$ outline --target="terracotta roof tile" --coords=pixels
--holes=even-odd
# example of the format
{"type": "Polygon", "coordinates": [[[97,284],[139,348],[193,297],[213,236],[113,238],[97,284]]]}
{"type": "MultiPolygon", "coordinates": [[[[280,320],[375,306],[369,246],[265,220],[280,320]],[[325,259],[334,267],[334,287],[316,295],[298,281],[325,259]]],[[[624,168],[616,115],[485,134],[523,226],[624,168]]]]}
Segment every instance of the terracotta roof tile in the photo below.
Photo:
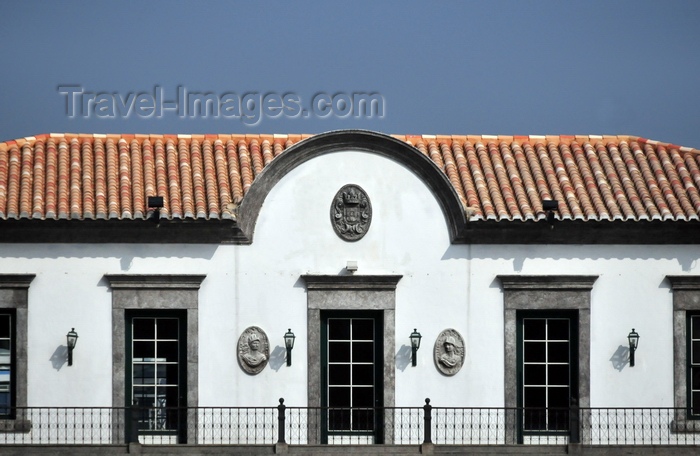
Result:
{"type": "MultiPolygon", "coordinates": [[[[504,199],[504,196],[497,180],[496,172],[493,164],[491,160],[490,149],[487,143],[486,147],[483,143],[477,143],[476,146],[477,156],[482,167],[485,181],[491,200],[494,204],[497,218],[502,219],[509,219],[509,214],[506,208],[506,203],[504,199]]],[[[483,138],[487,139],[495,139],[491,136],[483,138]]]]}
{"type": "Polygon", "coordinates": [[[444,141],[440,146],[441,151],[446,173],[448,177],[458,194],[463,206],[466,204],[466,199],[460,178],[455,158],[452,153],[451,147],[444,141]]]}
{"type": "MultiPolygon", "coordinates": [[[[159,215],[166,218],[235,219],[236,208],[257,176],[277,157],[290,147],[311,135],[121,135],[52,133],[27,137],[0,143],[0,219],[139,219],[148,217],[154,208],[145,207],[148,196],[164,196],[164,205],[159,215]]],[[[413,146],[443,171],[474,220],[530,220],[543,218],[542,199],[556,199],[559,203],[558,218],[589,220],[697,220],[700,209],[700,151],[632,136],[566,135],[559,136],[459,135],[392,135],[413,146]]]]}

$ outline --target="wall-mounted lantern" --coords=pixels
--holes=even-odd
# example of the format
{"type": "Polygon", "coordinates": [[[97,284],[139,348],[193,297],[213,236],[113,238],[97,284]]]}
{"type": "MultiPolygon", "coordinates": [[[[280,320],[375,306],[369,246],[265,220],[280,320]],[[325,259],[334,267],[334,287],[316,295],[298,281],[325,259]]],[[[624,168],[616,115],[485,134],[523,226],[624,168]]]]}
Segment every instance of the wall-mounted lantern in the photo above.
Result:
{"type": "Polygon", "coordinates": [[[420,345],[422,336],[414,327],[414,331],[410,334],[410,338],[412,351],[412,366],[417,366],[417,351],[420,347],[420,345]]]}
{"type": "Polygon", "coordinates": [[[291,366],[292,362],[292,350],[294,346],[295,338],[295,334],[288,328],[288,332],[284,334],[284,338],[286,350],[287,366],[291,366]]]}
{"type": "Polygon", "coordinates": [[[78,336],[73,327],[66,335],[67,340],[68,360],[68,366],[72,366],[73,360],[73,350],[77,342],[78,336]]]}
{"type": "Polygon", "coordinates": [[[640,337],[633,327],[632,332],[628,333],[628,338],[630,354],[630,367],[633,367],[635,364],[635,352],[638,346],[638,342],[640,337]]]}

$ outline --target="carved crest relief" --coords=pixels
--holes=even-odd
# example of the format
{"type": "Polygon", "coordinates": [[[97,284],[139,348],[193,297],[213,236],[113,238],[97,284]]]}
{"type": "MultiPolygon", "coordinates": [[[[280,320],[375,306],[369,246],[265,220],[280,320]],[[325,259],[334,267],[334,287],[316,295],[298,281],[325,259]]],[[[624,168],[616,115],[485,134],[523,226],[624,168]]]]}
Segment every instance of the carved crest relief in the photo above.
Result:
{"type": "Polygon", "coordinates": [[[356,241],[362,238],[368,230],[371,223],[372,213],[372,209],[370,201],[366,193],[360,186],[353,184],[349,184],[342,187],[335,195],[331,208],[331,221],[334,229],[337,235],[344,240],[349,241],[356,241]]]}
{"type": "Polygon", "coordinates": [[[440,333],[435,343],[434,350],[434,357],[435,363],[439,371],[445,375],[450,376],[455,375],[462,367],[465,355],[465,345],[462,337],[455,329],[446,329],[440,333]]]}
{"type": "Polygon", "coordinates": [[[253,375],[260,373],[264,369],[268,362],[270,353],[269,350],[269,342],[266,334],[260,327],[252,326],[245,329],[239,338],[237,348],[239,364],[244,371],[253,375]]]}

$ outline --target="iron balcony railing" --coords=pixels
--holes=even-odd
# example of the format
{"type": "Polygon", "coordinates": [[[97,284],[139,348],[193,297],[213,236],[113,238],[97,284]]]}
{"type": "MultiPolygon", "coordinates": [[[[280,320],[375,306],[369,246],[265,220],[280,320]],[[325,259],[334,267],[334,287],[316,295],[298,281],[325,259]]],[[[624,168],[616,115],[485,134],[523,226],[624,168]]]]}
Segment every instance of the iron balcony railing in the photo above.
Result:
{"type": "Polygon", "coordinates": [[[286,407],[281,399],[277,407],[199,407],[195,408],[91,407],[31,407],[10,409],[0,420],[0,444],[23,445],[110,445],[137,442],[144,444],[242,445],[372,444],[412,445],[430,443],[437,445],[512,445],[516,444],[557,445],[573,443],[592,445],[700,445],[700,421],[687,419],[687,409],[669,408],[596,408],[538,409],[474,407],[432,407],[427,399],[423,407],[348,408],[286,407]]]}

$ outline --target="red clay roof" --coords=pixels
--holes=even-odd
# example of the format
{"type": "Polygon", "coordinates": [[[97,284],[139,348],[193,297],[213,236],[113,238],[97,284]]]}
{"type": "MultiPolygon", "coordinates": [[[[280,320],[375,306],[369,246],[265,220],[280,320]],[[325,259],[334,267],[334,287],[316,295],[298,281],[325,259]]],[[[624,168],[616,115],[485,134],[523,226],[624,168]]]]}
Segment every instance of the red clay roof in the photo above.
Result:
{"type": "MultiPolygon", "coordinates": [[[[245,195],[256,176],[277,156],[309,135],[147,135],[49,134],[0,143],[0,219],[138,219],[147,217],[146,196],[165,196],[161,217],[202,219],[231,218],[231,211],[245,195]]],[[[697,220],[700,209],[700,151],[630,136],[470,136],[392,135],[397,139],[407,142],[432,160],[447,176],[474,220],[529,220],[543,218],[542,200],[558,200],[560,219],[601,220],[697,220]]]]}

